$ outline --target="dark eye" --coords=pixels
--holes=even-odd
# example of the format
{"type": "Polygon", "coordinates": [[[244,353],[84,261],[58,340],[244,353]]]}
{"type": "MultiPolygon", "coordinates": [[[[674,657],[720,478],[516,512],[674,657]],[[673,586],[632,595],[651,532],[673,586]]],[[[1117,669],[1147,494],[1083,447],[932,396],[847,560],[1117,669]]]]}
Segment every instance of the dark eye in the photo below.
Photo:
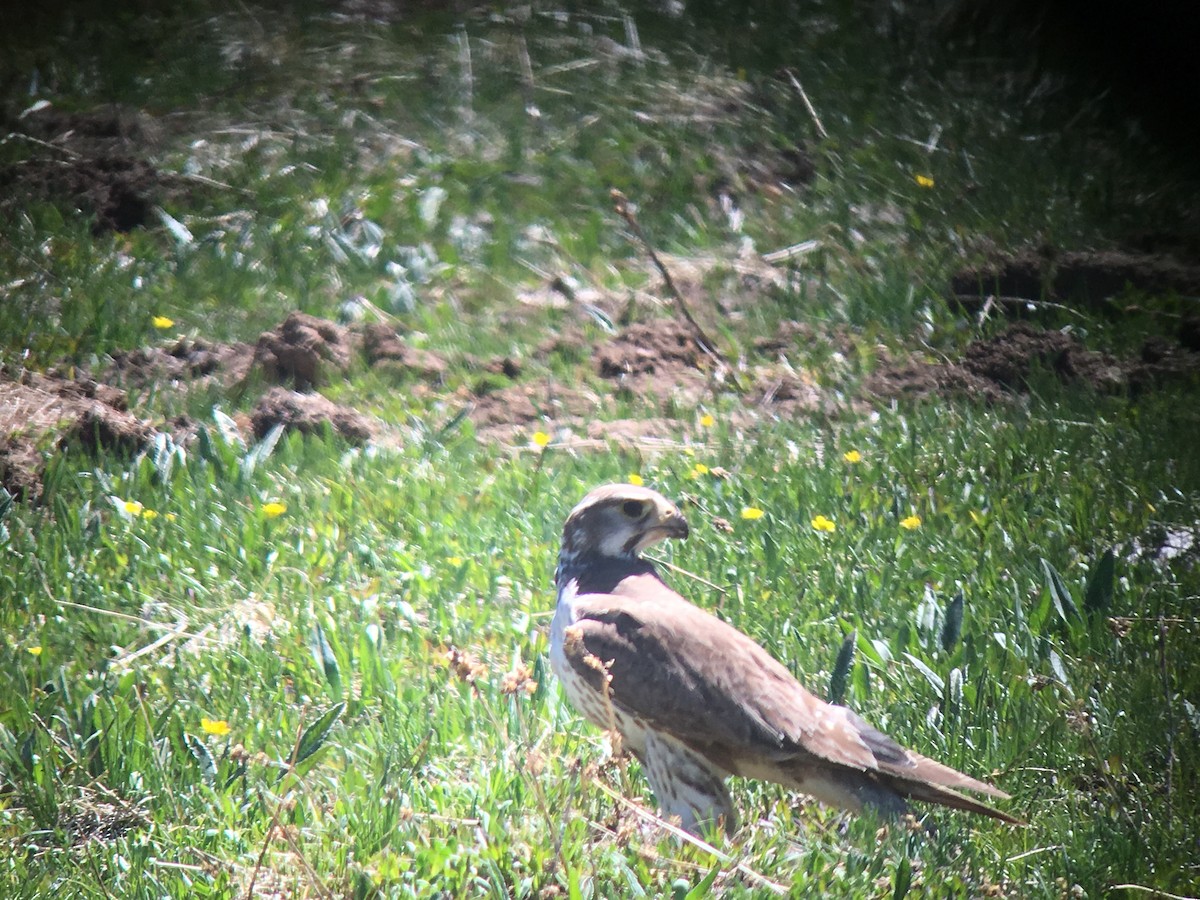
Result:
{"type": "Polygon", "coordinates": [[[641,501],[630,500],[623,503],[622,507],[622,511],[628,518],[635,519],[640,518],[644,513],[645,506],[641,501]]]}

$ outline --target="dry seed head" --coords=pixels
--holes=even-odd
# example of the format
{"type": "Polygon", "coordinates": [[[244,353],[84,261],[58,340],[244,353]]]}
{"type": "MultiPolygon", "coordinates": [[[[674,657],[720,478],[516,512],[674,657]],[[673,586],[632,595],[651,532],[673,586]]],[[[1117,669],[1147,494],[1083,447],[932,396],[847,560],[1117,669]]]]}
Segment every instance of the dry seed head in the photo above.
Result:
{"type": "Polygon", "coordinates": [[[501,681],[500,689],[503,694],[513,694],[519,692],[531,694],[537,690],[537,683],[532,677],[532,671],[523,663],[518,663],[515,669],[505,674],[501,681]]]}
{"type": "Polygon", "coordinates": [[[545,763],[545,758],[541,752],[535,749],[528,750],[525,760],[525,769],[533,775],[538,776],[544,771],[545,763]]]}
{"type": "Polygon", "coordinates": [[[472,685],[477,680],[486,678],[488,674],[488,669],[477,657],[466,651],[462,651],[452,646],[449,651],[449,665],[457,678],[472,685]]]}

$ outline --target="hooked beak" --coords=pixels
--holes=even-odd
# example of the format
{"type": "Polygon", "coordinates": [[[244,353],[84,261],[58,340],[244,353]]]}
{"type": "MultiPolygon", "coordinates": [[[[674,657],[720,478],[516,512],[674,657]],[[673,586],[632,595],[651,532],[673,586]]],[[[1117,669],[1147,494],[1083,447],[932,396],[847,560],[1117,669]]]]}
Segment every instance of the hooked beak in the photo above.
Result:
{"type": "Polygon", "coordinates": [[[676,509],[656,524],[642,532],[636,539],[632,548],[634,552],[639,552],[659,542],[670,538],[685,539],[689,536],[690,530],[687,521],[676,509]]]}
{"type": "Polygon", "coordinates": [[[690,530],[687,522],[681,513],[675,510],[674,514],[664,521],[659,527],[664,532],[664,537],[668,538],[687,539],[690,533],[690,530]]]}

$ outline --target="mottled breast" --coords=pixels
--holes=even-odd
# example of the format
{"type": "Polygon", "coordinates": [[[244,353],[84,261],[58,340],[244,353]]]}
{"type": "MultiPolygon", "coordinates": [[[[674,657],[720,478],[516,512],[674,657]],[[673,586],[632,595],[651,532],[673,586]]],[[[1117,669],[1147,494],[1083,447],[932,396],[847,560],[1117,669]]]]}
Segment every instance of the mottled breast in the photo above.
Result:
{"type": "Polygon", "coordinates": [[[625,749],[641,757],[646,746],[646,724],[639,719],[620,710],[590,684],[572,665],[565,652],[566,632],[577,621],[575,581],[571,580],[559,589],[555,613],[551,624],[550,659],[552,668],[559,680],[570,703],[593,724],[607,731],[615,728],[622,738],[625,749]]]}

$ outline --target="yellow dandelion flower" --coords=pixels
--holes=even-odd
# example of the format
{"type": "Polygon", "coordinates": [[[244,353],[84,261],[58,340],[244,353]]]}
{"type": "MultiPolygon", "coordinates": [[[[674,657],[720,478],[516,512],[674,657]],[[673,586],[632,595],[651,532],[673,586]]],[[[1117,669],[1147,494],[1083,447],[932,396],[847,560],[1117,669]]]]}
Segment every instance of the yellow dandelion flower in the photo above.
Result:
{"type": "Polygon", "coordinates": [[[148,508],[144,508],[140,514],[142,518],[151,520],[157,517],[159,514],[156,510],[148,508]]]}
{"type": "Polygon", "coordinates": [[[224,720],[215,720],[207,718],[201,718],[201,728],[207,734],[218,736],[224,736],[229,734],[232,729],[228,722],[224,720]]]}
{"type": "Polygon", "coordinates": [[[155,328],[162,330],[172,328],[175,324],[174,320],[168,317],[156,315],[152,319],[152,323],[155,328]]]}
{"type": "Polygon", "coordinates": [[[40,646],[32,646],[27,648],[27,652],[36,657],[39,657],[42,653],[44,649],[40,646]]]}
{"type": "Polygon", "coordinates": [[[551,441],[550,435],[542,431],[538,431],[533,434],[531,439],[533,444],[537,447],[543,449],[548,446],[551,441]]]}
{"type": "Polygon", "coordinates": [[[745,520],[756,520],[762,518],[765,514],[761,508],[750,506],[745,506],[741,511],[741,518],[745,520]]]}
{"type": "Polygon", "coordinates": [[[920,527],[922,523],[921,518],[917,515],[913,514],[901,520],[899,524],[903,528],[907,530],[914,530],[920,527]]]}
{"type": "Polygon", "coordinates": [[[124,511],[131,516],[136,517],[142,515],[144,508],[140,502],[134,501],[125,501],[123,504],[124,511]]]}
{"type": "Polygon", "coordinates": [[[824,515],[818,515],[811,520],[811,526],[816,530],[820,532],[833,533],[836,529],[836,523],[824,515]]]}
{"type": "Polygon", "coordinates": [[[628,476],[628,483],[635,486],[644,486],[644,480],[640,475],[633,473],[628,476]]]}
{"type": "Polygon", "coordinates": [[[701,426],[707,428],[712,428],[715,424],[715,418],[710,414],[707,413],[702,415],[699,421],[701,426]]]}
{"type": "Polygon", "coordinates": [[[710,470],[704,463],[696,463],[693,467],[692,473],[693,477],[697,477],[709,474],[710,470]]]}
{"type": "Polygon", "coordinates": [[[843,457],[844,461],[851,464],[856,464],[861,462],[863,457],[859,451],[855,449],[844,452],[843,457]]]}
{"type": "Polygon", "coordinates": [[[447,558],[447,562],[450,566],[455,567],[462,566],[465,560],[461,557],[457,556],[452,556],[447,558]]]}
{"type": "Polygon", "coordinates": [[[275,501],[266,503],[261,506],[261,510],[264,516],[269,519],[274,519],[284,514],[287,510],[286,504],[278,501],[275,501]]]}
{"type": "Polygon", "coordinates": [[[922,174],[915,174],[915,180],[917,185],[923,188],[929,189],[935,187],[935,182],[933,178],[922,174]]]}

